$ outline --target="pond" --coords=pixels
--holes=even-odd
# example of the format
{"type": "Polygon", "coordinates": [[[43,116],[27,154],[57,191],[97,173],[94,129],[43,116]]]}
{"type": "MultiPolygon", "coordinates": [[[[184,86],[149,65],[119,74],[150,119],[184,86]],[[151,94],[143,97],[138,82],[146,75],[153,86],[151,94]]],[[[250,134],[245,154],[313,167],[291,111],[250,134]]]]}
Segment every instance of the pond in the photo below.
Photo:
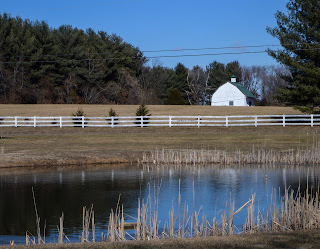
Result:
{"type": "MultiPolygon", "coordinates": [[[[59,218],[64,212],[64,232],[71,242],[79,242],[82,230],[82,206],[90,207],[92,204],[95,213],[96,231],[97,240],[101,240],[101,233],[107,234],[109,216],[111,209],[115,210],[118,202],[123,206],[126,222],[132,222],[137,216],[138,200],[147,200],[149,195],[152,198],[159,189],[158,199],[159,203],[159,231],[167,223],[170,211],[174,205],[175,217],[178,213],[179,187],[181,198],[181,209],[187,204],[190,213],[194,210],[200,213],[199,218],[204,213],[209,220],[217,214],[219,218],[230,201],[234,201],[236,211],[255,194],[255,208],[263,213],[269,209],[271,195],[275,204],[279,204],[279,200],[287,186],[296,192],[300,188],[302,193],[306,188],[308,176],[309,186],[316,186],[319,181],[320,171],[317,167],[257,167],[252,165],[244,167],[229,167],[209,166],[205,167],[169,166],[150,167],[134,165],[115,165],[113,166],[82,168],[65,168],[50,170],[36,170],[0,171],[0,244],[7,244],[14,239],[15,244],[25,244],[25,235],[27,230],[36,237],[36,220],[34,200],[40,220],[41,232],[43,236],[45,226],[45,241],[52,243],[58,241],[58,234],[59,218]]],[[[247,215],[246,207],[234,216],[234,224],[240,232],[247,215]]]]}

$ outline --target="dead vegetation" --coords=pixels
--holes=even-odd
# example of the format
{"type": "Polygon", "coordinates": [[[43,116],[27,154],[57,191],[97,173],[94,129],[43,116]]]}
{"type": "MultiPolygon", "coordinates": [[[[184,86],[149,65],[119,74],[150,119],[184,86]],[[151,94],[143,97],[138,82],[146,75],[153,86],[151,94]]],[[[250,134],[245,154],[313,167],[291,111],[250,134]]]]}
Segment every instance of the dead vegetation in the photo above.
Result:
{"type": "MultiPolygon", "coordinates": [[[[314,141],[319,139],[320,127],[228,127],[205,127],[199,128],[163,127],[133,128],[129,129],[115,128],[62,128],[44,128],[23,127],[19,128],[1,128],[0,132],[3,138],[0,142],[0,167],[20,167],[25,166],[30,167],[34,166],[45,167],[56,166],[101,164],[116,163],[132,163],[143,160],[143,153],[153,150],[173,150],[174,152],[182,150],[209,151],[216,151],[221,154],[224,150],[227,156],[236,153],[232,157],[236,156],[238,151],[245,155],[254,148],[255,153],[269,152],[275,154],[281,152],[294,152],[298,150],[302,151],[313,146],[314,141]]],[[[261,154],[261,160],[265,156],[261,154]]]]}
{"type": "MultiPolygon", "coordinates": [[[[108,223],[108,229],[105,234],[101,233],[101,240],[107,242],[125,241],[129,240],[140,241],[154,241],[172,239],[189,239],[231,236],[235,234],[260,234],[274,232],[283,232],[305,230],[312,230],[320,228],[320,217],[319,186],[309,186],[307,179],[306,192],[294,192],[289,188],[285,189],[284,195],[281,197],[277,196],[278,190],[274,190],[271,195],[267,210],[263,211],[255,209],[256,201],[255,194],[237,210],[234,209],[235,205],[234,201],[230,199],[224,210],[217,210],[211,219],[207,214],[203,213],[201,209],[195,210],[195,192],[193,187],[193,205],[190,207],[182,202],[180,188],[180,181],[177,201],[172,200],[172,207],[169,211],[167,219],[160,228],[161,222],[158,217],[159,195],[161,188],[161,181],[153,184],[153,188],[149,185],[149,194],[145,200],[138,200],[138,207],[135,222],[131,222],[129,226],[125,219],[126,215],[123,207],[120,203],[120,197],[115,211],[111,210],[108,223]],[[234,226],[234,218],[241,212],[247,212],[247,218],[241,228],[234,226]],[[128,233],[128,229],[133,229],[134,232],[128,233]],[[279,198],[281,204],[276,203],[279,198]]],[[[80,243],[85,244],[96,241],[94,213],[93,205],[88,209],[83,207],[83,229],[80,243]]],[[[63,243],[68,242],[67,237],[63,232],[63,213],[60,218],[60,222],[58,243],[63,243]]],[[[45,236],[41,236],[40,227],[40,222],[37,218],[37,228],[38,244],[45,244],[45,236]]],[[[36,239],[30,239],[31,235],[26,234],[26,244],[36,244],[36,239]]]]}
{"type": "Polygon", "coordinates": [[[316,165],[320,164],[320,148],[318,145],[315,147],[304,149],[290,149],[285,151],[281,151],[272,149],[258,148],[252,147],[251,151],[243,151],[239,150],[235,151],[209,150],[203,150],[205,149],[197,150],[192,149],[178,150],[171,149],[153,150],[148,153],[143,153],[142,159],[139,163],[150,163],[158,165],[162,165],[166,164],[173,165],[171,164],[180,165],[197,165],[220,164],[224,165],[251,164],[263,164],[272,165],[276,164],[293,165],[316,165]]]}

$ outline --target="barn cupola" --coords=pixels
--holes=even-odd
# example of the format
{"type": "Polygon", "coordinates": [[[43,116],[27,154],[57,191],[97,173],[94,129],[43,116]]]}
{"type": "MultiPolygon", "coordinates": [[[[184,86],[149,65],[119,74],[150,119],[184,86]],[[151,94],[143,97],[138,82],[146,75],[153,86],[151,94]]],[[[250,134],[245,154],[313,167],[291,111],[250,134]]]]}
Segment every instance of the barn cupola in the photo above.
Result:
{"type": "Polygon", "coordinates": [[[231,77],[231,83],[236,83],[236,77],[237,76],[233,75],[231,77]]]}

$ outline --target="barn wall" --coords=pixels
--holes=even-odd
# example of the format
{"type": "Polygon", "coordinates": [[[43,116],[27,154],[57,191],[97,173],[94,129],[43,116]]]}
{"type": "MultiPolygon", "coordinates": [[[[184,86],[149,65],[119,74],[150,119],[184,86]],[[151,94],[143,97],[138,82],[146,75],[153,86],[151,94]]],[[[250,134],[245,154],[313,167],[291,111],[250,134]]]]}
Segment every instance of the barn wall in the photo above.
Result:
{"type": "Polygon", "coordinates": [[[213,95],[211,101],[211,106],[230,106],[230,101],[233,101],[233,106],[248,106],[247,102],[246,97],[237,87],[228,82],[217,89],[217,90],[213,95]]]}

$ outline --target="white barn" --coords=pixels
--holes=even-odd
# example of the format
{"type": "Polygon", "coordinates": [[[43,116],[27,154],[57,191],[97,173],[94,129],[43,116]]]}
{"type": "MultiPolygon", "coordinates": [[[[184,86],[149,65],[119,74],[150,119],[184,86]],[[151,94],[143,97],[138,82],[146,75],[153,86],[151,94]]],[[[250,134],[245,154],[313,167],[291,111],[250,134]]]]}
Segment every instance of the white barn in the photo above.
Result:
{"type": "Polygon", "coordinates": [[[254,106],[254,100],[255,98],[253,94],[246,88],[240,84],[236,82],[236,77],[232,75],[231,81],[224,84],[217,89],[212,96],[211,101],[211,106],[254,106]]]}

